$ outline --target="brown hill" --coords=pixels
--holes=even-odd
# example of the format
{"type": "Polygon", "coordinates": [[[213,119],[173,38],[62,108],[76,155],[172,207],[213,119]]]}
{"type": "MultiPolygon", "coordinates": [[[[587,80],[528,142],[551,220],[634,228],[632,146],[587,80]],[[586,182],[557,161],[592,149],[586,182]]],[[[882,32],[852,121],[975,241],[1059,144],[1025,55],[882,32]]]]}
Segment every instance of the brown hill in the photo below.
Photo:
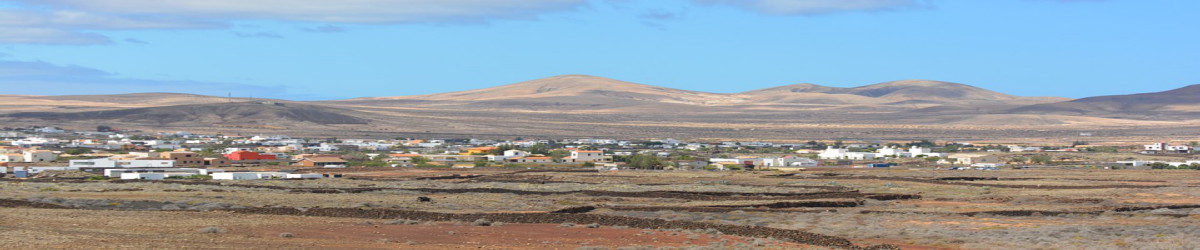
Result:
{"type": "Polygon", "coordinates": [[[1025,105],[1039,103],[1055,102],[1069,100],[1064,98],[1028,97],[1018,97],[963,84],[947,82],[926,80],[902,80],[850,88],[831,87],[809,84],[800,84],[746,92],[741,93],[761,102],[768,102],[773,99],[788,103],[811,102],[823,103],[836,102],[851,104],[879,104],[883,103],[904,104],[1020,104],[1025,105]]]}
{"type": "Polygon", "coordinates": [[[722,94],[683,90],[633,83],[600,77],[584,75],[562,75],[489,88],[447,93],[412,96],[365,98],[346,100],[350,102],[393,100],[443,101],[456,102],[489,102],[499,104],[512,103],[516,104],[529,103],[556,103],[571,104],[625,106],[615,104],[632,102],[636,103],[651,102],[657,103],[706,104],[720,102],[728,97],[722,94]]]}
{"type": "Polygon", "coordinates": [[[69,121],[73,122],[86,121],[108,122],[164,126],[181,125],[191,126],[203,124],[229,124],[282,125],[299,123],[322,124],[367,124],[368,120],[359,117],[369,116],[362,112],[298,103],[263,102],[250,102],[180,105],[96,111],[72,112],[22,112],[4,115],[0,117],[16,119],[28,119],[44,121],[69,121]]]}
{"type": "Polygon", "coordinates": [[[1166,91],[1126,95],[1101,96],[1085,98],[1064,102],[1033,105],[1008,110],[1007,113],[1018,113],[1029,114],[1033,113],[1044,114],[1080,115],[1105,117],[1140,118],[1149,118],[1156,117],[1173,119],[1177,118],[1192,119],[1200,117],[1200,84],[1199,84],[1166,91]]]}

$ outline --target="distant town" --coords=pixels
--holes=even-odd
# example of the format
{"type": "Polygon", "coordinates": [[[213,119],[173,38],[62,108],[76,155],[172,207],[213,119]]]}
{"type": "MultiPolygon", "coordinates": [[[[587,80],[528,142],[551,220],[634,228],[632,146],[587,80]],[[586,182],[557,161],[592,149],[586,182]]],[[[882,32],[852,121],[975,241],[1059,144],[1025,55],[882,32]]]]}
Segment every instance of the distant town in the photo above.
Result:
{"type": "Polygon", "coordinates": [[[979,144],[925,140],[902,142],[810,141],[798,144],[755,141],[693,142],[671,139],[624,140],[604,138],[554,139],[516,138],[509,140],[492,140],[468,138],[396,138],[392,139],[300,138],[283,135],[238,136],[182,132],[168,133],[143,133],[99,126],[93,131],[70,131],[51,126],[4,128],[0,135],[7,146],[0,148],[0,164],[5,175],[14,178],[56,177],[69,172],[94,174],[88,178],[160,180],[167,179],[212,179],[223,180],[336,178],[343,175],[313,170],[353,168],[543,168],[586,169],[598,171],[648,170],[681,171],[792,171],[823,168],[901,168],[947,170],[991,170],[1037,168],[1128,169],[1200,169],[1200,160],[1191,160],[1198,142],[1175,143],[1157,142],[1140,145],[1116,146],[1093,146],[1081,141],[1066,145],[1021,145],[979,144]],[[1135,153],[1139,156],[1110,159],[1095,156],[1108,153],[1135,153]]]}

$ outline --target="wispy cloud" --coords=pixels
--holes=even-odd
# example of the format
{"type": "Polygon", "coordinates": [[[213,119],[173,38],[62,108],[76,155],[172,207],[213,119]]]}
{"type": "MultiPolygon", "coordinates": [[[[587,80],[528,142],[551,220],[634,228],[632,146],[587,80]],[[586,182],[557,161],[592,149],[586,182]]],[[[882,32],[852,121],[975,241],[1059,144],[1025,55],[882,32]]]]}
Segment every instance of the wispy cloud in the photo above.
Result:
{"type": "Polygon", "coordinates": [[[87,45],[112,43],[111,39],[91,31],[106,30],[182,29],[199,29],[224,27],[218,23],[195,20],[186,20],[182,18],[151,15],[145,15],[134,17],[92,13],[80,11],[0,8],[0,43],[21,44],[87,45]]]}
{"type": "Polygon", "coordinates": [[[840,12],[867,11],[877,11],[901,9],[920,7],[926,5],[925,1],[915,0],[692,0],[698,4],[715,5],[727,5],[751,10],[763,13],[779,15],[816,15],[840,12]]]}
{"type": "Polygon", "coordinates": [[[236,36],[244,38],[261,38],[278,39],[282,39],[283,36],[273,32],[255,32],[251,33],[241,32],[233,32],[236,36]]]}
{"type": "Polygon", "coordinates": [[[205,19],[228,20],[272,20],[347,23],[451,22],[472,21],[495,19],[518,19],[531,18],[540,13],[572,9],[587,4],[587,0],[363,0],[341,1],[319,0],[181,0],[163,1],[159,0],[14,0],[31,5],[106,13],[181,16],[205,19]]]}
{"type": "MultiPolygon", "coordinates": [[[[360,0],[342,1],[320,0],[63,0],[0,0],[0,13],[0,43],[15,44],[56,44],[69,45],[110,44],[112,40],[95,32],[106,30],[153,29],[197,29],[228,28],[232,22],[263,20],[350,24],[431,23],[475,23],[501,19],[534,19],[537,15],[549,12],[571,10],[588,4],[588,0],[360,0]]],[[[306,31],[331,33],[343,31],[341,27],[328,25],[316,27],[306,31]]],[[[277,38],[279,34],[247,34],[251,37],[277,38]]]]}
{"type": "Polygon", "coordinates": [[[321,25],[323,26],[311,27],[306,27],[301,29],[306,32],[323,33],[337,33],[346,32],[345,28],[337,26],[331,25],[321,25]]]}
{"type": "Polygon", "coordinates": [[[662,9],[653,9],[643,12],[636,17],[641,20],[642,24],[652,27],[663,28],[663,23],[669,21],[681,18],[683,16],[683,12],[674,12],[662,9]]]}
{"type": "Polygon", "coordinates": [[[128,38],[124,40],[125,42],[135,44],[149,44],[148,42],[137,39],[132,38],[128,38]]]}
{"type": "Polygon", "coordinates": [[[6,94],[50,95],[85,94],[106,94],[160,92],[186,93],[223,96],[230,92],[239,93],[252,93],[256,96],[273,97],[283,97],[286,89],[282,87],[273,87],[234,83],[190,81],[169,81],[121,77],[117,75],[97,69],[79,66],[66,66],[37,61],[22,61],[0,60],[0,88],[6,89],[6,94]],[[39,86],[34,89],[28,86],[39,86]]]}

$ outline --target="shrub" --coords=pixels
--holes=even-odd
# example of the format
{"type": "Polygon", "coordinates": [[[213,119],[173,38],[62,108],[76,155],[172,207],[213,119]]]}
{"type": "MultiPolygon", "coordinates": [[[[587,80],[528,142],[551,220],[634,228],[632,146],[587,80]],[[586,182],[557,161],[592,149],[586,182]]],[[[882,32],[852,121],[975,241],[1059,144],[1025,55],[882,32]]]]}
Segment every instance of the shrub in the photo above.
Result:
{"type": "Polygon", "coordinates": [[[209,180],[213,179],[213,177],[209,175],[202,175],[196,174],[198,175],[182,176],[172,176],[165,178],[167,179],[171,179],[190,180],[209,180]]]}
{"type": "Polygon", "coordinates": [[[225,229],[220,227],[216,227],[214,226],[212,227],[207,227],[197,230],[201,233],[218,234],[225,233],[228,231],[225,229]]]}
{"type": "Polygon", "coordinates": [[[398,219],[400,220],[393,220],[386,222],[385,223],[385,224],[398,225],[407,225],[420,224],[420,221],[414,220],[402,219],[398,219]]]}
{"type": "Polygon", "coordinates": [[[104,176],[91,176],[86,179],[87,180],[97,181],[102,180],[107,180],[108,178],[104,176]]]}
{"type": "Polygon", "coordinates": [[[492,224],[492,222],[486,219],[482,219],[482,218],[472,222],[471,225],[476,226],[491,226],[492,224]]]}
{"type": "Polygon", "coordinates": [[[291,238],[295,235],[289,232],[284,232],[279,235],[279,237],[284,238],[291,238]]]}

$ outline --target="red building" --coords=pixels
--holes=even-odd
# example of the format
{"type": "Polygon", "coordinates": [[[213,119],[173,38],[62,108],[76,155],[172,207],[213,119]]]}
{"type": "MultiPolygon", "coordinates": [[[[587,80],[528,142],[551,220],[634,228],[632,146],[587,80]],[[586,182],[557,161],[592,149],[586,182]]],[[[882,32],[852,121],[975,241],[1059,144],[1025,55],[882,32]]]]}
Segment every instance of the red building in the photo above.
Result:
{"type": "Polygon", "coordinates": [[[264,154],[260,154],[256,152],[248,151],[239,151],[224,155],[227,159],[234,161],[242,161],[265,160],[275,160],[277,159],[275,155],[264,154]]]}

